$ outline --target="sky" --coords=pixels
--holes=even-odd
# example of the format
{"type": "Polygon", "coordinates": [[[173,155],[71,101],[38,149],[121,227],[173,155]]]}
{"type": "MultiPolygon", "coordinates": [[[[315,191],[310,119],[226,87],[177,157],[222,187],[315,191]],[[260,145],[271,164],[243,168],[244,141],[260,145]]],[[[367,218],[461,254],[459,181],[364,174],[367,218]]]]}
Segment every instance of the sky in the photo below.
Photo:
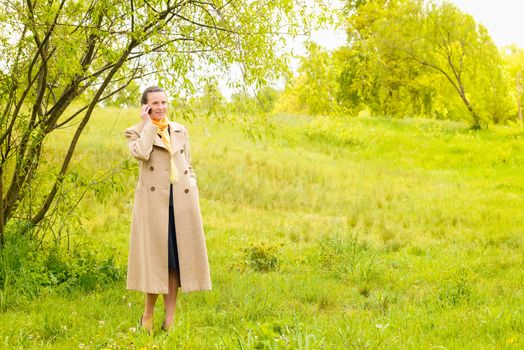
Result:
{"type": "Polygon", "coordinates": [[[520,47],[524,48],[524,22],[522,17],[524,13],[524,0],[452,0],[452,2],[463,11],[472,15],[477,22],[483,24],[488,30],[492,38],[497,46],[505,46],[511,44],[516,44],[520,47]]]}

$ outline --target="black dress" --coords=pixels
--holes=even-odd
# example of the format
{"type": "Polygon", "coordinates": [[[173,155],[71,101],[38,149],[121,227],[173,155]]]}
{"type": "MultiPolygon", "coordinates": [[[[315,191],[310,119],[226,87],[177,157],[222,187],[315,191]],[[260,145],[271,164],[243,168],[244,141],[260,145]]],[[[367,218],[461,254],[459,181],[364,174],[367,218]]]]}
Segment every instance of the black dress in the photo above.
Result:
{"type": "Polygon", "coordinates": [[[168,240],[168,263],[169,269],[179,269],[178,252],[177,250],[176,233],[174,216],[173,207],[173,187],[170,183],[170,188],[169,211],[169,217],[168,240]]]}

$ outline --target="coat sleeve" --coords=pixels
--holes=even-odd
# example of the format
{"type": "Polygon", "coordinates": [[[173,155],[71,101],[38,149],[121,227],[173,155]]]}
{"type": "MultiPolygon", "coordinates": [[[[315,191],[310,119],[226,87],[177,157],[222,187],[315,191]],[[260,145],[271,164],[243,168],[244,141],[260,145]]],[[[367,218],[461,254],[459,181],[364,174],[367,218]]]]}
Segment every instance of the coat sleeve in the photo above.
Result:
{"type": "Polygon", "coordinates": [[[186,137],[187,142],[184,144],[186,159],[188,166],[189,174],[191,178],[195,181],[195,184],[197,181],[196,174],[191,164],[191,157],[189,143],[189,136],[187,128],[184,128],[184,133],[186,137]]]}
{"type": "Polygon", "coordinates": [[[132,127],[125,130],[124,134],[128,141],[128,147],[133,157],[139,160],[147,161],[153,148],[153,143],[159,128],[150,121],[148,121],[143,124],[141,131],[137,131],[137,129],[132,127]]]}

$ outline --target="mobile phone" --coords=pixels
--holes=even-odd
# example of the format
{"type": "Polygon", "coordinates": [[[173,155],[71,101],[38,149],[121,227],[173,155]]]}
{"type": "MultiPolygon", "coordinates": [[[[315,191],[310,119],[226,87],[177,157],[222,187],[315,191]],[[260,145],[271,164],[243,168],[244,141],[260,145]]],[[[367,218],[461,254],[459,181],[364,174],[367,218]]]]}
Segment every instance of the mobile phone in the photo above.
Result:
{"type": "Polygon", "coordinates": [[[152,108],[150,107],[148,111],[148,114],[151,114],[152,112],[152,108]]]}

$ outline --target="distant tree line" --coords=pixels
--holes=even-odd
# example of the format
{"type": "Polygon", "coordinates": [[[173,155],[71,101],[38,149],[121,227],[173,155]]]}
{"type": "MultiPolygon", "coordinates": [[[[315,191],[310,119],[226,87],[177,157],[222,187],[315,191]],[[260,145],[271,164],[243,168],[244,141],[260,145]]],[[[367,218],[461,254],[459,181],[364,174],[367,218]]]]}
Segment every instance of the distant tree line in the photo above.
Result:
{"type": "Polygon", "coordinates": [[[449,2],[439,3],[420,0],[371,0],[367,1],[348,1],[343,21],[348,37],[347,44],[329,53],[314,42],[307,45],[308,55],[302,59],[298,75],[290,80],[277,104],[278,110],[324,114],[355,114],[364,109],[375,115],[395,117],[413,116],[446,119],[467,120],[473,128],[509,121],[522,121],[522,103],[524,88],[524,50],[515,46],[498,49],[485,28],[449,2]]]}

